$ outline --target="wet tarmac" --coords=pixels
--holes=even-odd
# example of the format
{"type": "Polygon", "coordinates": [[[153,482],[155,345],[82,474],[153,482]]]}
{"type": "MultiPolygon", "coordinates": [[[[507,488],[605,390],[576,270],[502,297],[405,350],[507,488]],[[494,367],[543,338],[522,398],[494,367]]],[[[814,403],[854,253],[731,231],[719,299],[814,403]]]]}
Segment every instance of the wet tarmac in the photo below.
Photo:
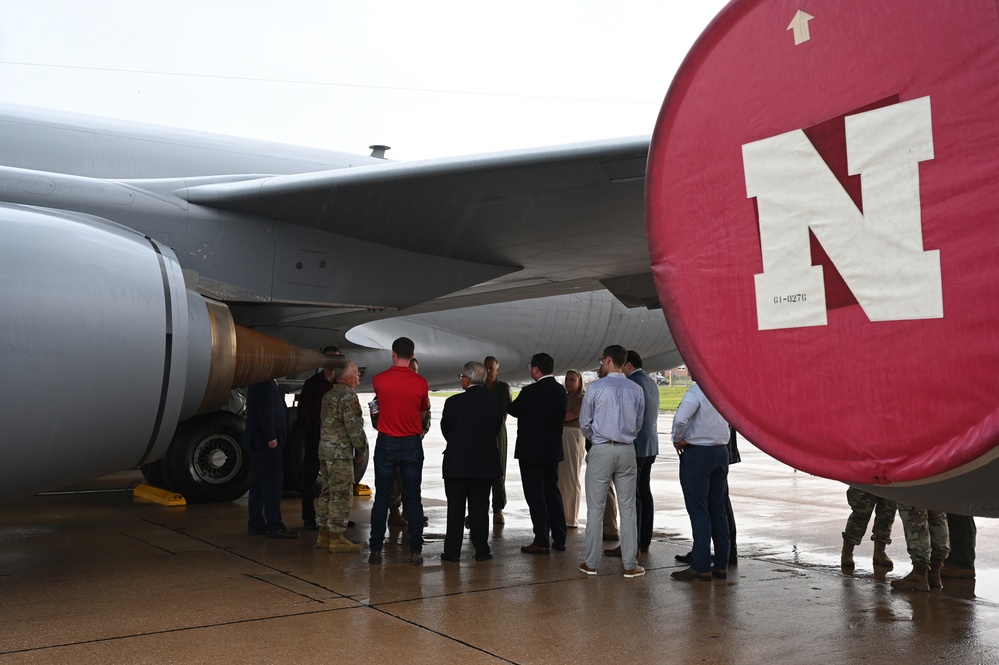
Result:
{"type": "MultiPolygon", "coordinates": [[[[848,511],[844,485],[793,471],[742,442],[743,462],[731,468],[731,493],[739,530],[740,561],[724,582],[676,582],[669,575],[682,567],[673,557],[689,550],[689,525],[678,486],[676,457],[667,445],[653,468],[657,531],[650,552],[639,560],[649,573],[638,579],[623,579],[619,560],[604,558],[595,578],[579,574],[584,530],[570,531],[568,551],[544,556],[523,555],[518,549],[531,541],[531,526],[514,459],[508,467],[506,524],[492,530],[493,561],[475,562],[467,538],[461,563],[441,563],[445,504],[439,464],[443,441],[435,427],[425,443],[424,501],[430,521],[423,567],[408,566],[404,530],[391,529],[384,566],[367,565],[366,555],[331,554],[313,548],[314,531],[293,542],[245,536],[246,498],[230,504],[166,508],[134,498],[126,488],[139,480],[134,471],[108,477],[79,488],[103,491],[39,496],[0,506],[0,663],[312,663],[604,663],[614,661],[661,663],[999,662],[999,530],[994,520],[978,519],[978,580],[946,580],[943,593],[894,592],[870,564],[871,542],[858,547],[856,572],[847,576],[838,569],[841,534],[848,511]]],[[[367,538],[371,498],[355,502],[351,539],[367,538]]],[[[889,579],[910,570],[898,521],[888,551],[897,564],[889,579]]],[[[289,527],[300,526],[298,497],[288,495],[282,504],[289,527]]],[[[659,430],[669,431],[671,415],[662,415],[659,430]]],[[[433,405],[437,422],[444,399],[435,397],[433,405]]]]}

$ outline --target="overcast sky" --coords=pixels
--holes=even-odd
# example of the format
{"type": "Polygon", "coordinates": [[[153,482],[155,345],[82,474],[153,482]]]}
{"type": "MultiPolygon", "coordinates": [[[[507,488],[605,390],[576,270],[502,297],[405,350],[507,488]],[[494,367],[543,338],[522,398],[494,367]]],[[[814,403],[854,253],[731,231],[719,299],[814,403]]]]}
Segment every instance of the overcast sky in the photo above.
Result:
{"type": "Polygon", "coordinates": [[[159,2],[111,0],[36,0],[8,3],[0,17],[0,101],[366,154],[371,143],[390,144],[389,159],[411,160],[651,133],[670,80],[692,43],[726,2],[722,0],[513,1],[491,4],[464,1],[386,2],[212,0],[159,2]]]}

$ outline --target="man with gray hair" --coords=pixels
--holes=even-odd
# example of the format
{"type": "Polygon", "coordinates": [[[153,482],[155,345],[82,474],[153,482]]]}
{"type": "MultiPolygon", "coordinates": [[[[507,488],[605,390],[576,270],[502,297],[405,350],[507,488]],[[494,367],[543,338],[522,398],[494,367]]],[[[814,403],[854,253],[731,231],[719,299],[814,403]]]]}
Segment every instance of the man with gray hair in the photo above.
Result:
{"type": "Polygon", "coordinates": [[[355,391],[360,381],[359,369],[355,363],[350,362],[334,372],[336,383],[322,398],[320,443],[318,450],[322,486],[318,501],[317,519],[319,530],[316,548],[326,548],[331,552],[359,552],[362,546],[350,541],[343,535],[348,523],[354,489],[354,463],[362,458],[367,449],[361,407],[355,391]]]}
{"type": "Polygon", "coordinates": [[[489,496],[493,481],[501,472],[500,459],[496,444],[496,438],[503,421],[504,414],[498,401],[493,398],[485,387],[486,369],[482,363],[472,361],[465,364],[459,378],[464,392],[450,397],[445,402],[441,422],[442,433],[447,443],[442,464],[442,472],[447,500],[447,523],[442,560],[455,562],[459,561],[463,537],[465,508],[467,502],[470,533],[477,561],[492,559],[488,539],[488,518],[489,496]]]}

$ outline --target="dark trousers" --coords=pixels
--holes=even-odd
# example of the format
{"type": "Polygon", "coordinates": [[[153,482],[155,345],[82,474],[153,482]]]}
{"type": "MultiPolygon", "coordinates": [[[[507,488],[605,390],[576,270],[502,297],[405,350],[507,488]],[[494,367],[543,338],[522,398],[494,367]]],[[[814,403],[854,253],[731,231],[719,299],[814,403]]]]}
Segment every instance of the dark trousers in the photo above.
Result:
{"type": "Polygon", "coordinates": [[[725,504],[727,495],[728,451],[727,446],[688,446],[681,455],[679,475],[686,508],[690,518],[693,536],[692,562],[691,567],[699,573],[709,572],[711,567],[711,550],[712,540],[714,547],[714,565],[719,569],[727,569],[729,564],[730,544],[730,534],[725,504]]]}
{"type": "Polygon", "coordinates": [[[651,477],[651,468],[657,456],[636,457],[637,466],[636,507],[638,542],[638,548],[645,549],[650,547],[653,531],[654,507],[650,481],[651,477]]]}
{"type": "Polygon", "coordinates": [[[529,507],[535,535],[533,544],[542,547],[550,547],[549,532],[553,541],[558,544],[565,544],[567,531],[561,495],[557,485],[557,464],[536,464],[520,462],[520,467],[525,499],[529,507]]]}
{"type": "Polygon", "coordinates": [[[315,499],[316,495],[315,487],[319,471],[318,447],[319,443],[318,433],[314,436],[309,432],[305,437],[300,490],[302,505],[302,521],[307,525],[315,523],[316,517],[315,499]]]}
{"type": "Polygon", "coordinates": [[[508,451],[508,443],[506,425],[506,419],[504,415],[503,423],[500,431],[497,437],[497,448],[500,455],[501,467],[501,475],[491,481],[492,505],[494,513],[503,510],[507,503],[507,496],[505,486],[508,451]]]}
{"type": "Polygon", "coordinates": [[[493,482],[492,478],[473,478],[460,477],[443,479],[447,501],[446,533],[443,552],[446,557],[453,559],[459,558],[463,541],[465,510],[466,502],[470,534],[476,557],[481,557],[490,554],[488,539],[488,514],[490,490],[493,482]]]}
{"type": "Polygon", "coordinates": [[[383,546],[395,472],[399,470],[402,482],[403,501],[407,512],[410,553],[421,553],[423,542],[423,512],[421,500],[421,486],[424,455],[421,436],[394,437],[378,433],[374,455],[375,483],[375,494],[371,517],[370,547],[372,552],[380,552],[383,546]]]}
{"type": "Polygon", "coordinates": [[[250,466],[250,484],[248,498],[248,506],[249,512],[248,531],[264,531],[271,533],[283,530],[285,526],[282,520],[280,502],[283,485],[283,453],[281,448],[264,448],[248,451],[250,466]]]}
{"type": "Polygon", "coordinates": [[[973,517],[961,515],[947,514],[951,548],[950,553],[946,561],[949,566],[971,569],[975,569],[975,554],[977,535],[977,529],[973,517]]]}
{"type": "Polygon", "coordinates": [[[737,561],[738,555],[736,538],[737,534],[736,524],[729,493],[727,486],[725,498],[726,502],[726,513],[729,525],[730,541],[729,563],[734,565],[737,561]]]}

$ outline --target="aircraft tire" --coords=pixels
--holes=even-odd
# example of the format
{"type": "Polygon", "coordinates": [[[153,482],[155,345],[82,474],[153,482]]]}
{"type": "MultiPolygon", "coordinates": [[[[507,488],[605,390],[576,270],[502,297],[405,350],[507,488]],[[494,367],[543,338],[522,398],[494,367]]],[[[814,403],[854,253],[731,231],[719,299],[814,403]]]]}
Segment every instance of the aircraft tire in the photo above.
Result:
{"type": "Polygon", "coordinates": [[[360,462],[354,462],[354,478],[355,484],[360,483],[366,471],[369,462],[371,446],[374,445],[374,442],[369,442],[369,446],[362,458],[360,462]]]}
{"type": "Polygon", "coordinates": [[[146,484],[159,488],[167,489],[167,482],[162,460],[157,461],[141,465],[140,469],[146,484]]]}
{"type": "Polygon", "coordinates": [[[245,421],[238,415],[224,411],[217,411],[198,416],[181,423],[173,438],[163,462],[167,483],[172,491],[182,494],[189,503],[215,503],[232,501],[244,495],[249,487],[249,461],[243,451],[241,444],[245,421]]]}

